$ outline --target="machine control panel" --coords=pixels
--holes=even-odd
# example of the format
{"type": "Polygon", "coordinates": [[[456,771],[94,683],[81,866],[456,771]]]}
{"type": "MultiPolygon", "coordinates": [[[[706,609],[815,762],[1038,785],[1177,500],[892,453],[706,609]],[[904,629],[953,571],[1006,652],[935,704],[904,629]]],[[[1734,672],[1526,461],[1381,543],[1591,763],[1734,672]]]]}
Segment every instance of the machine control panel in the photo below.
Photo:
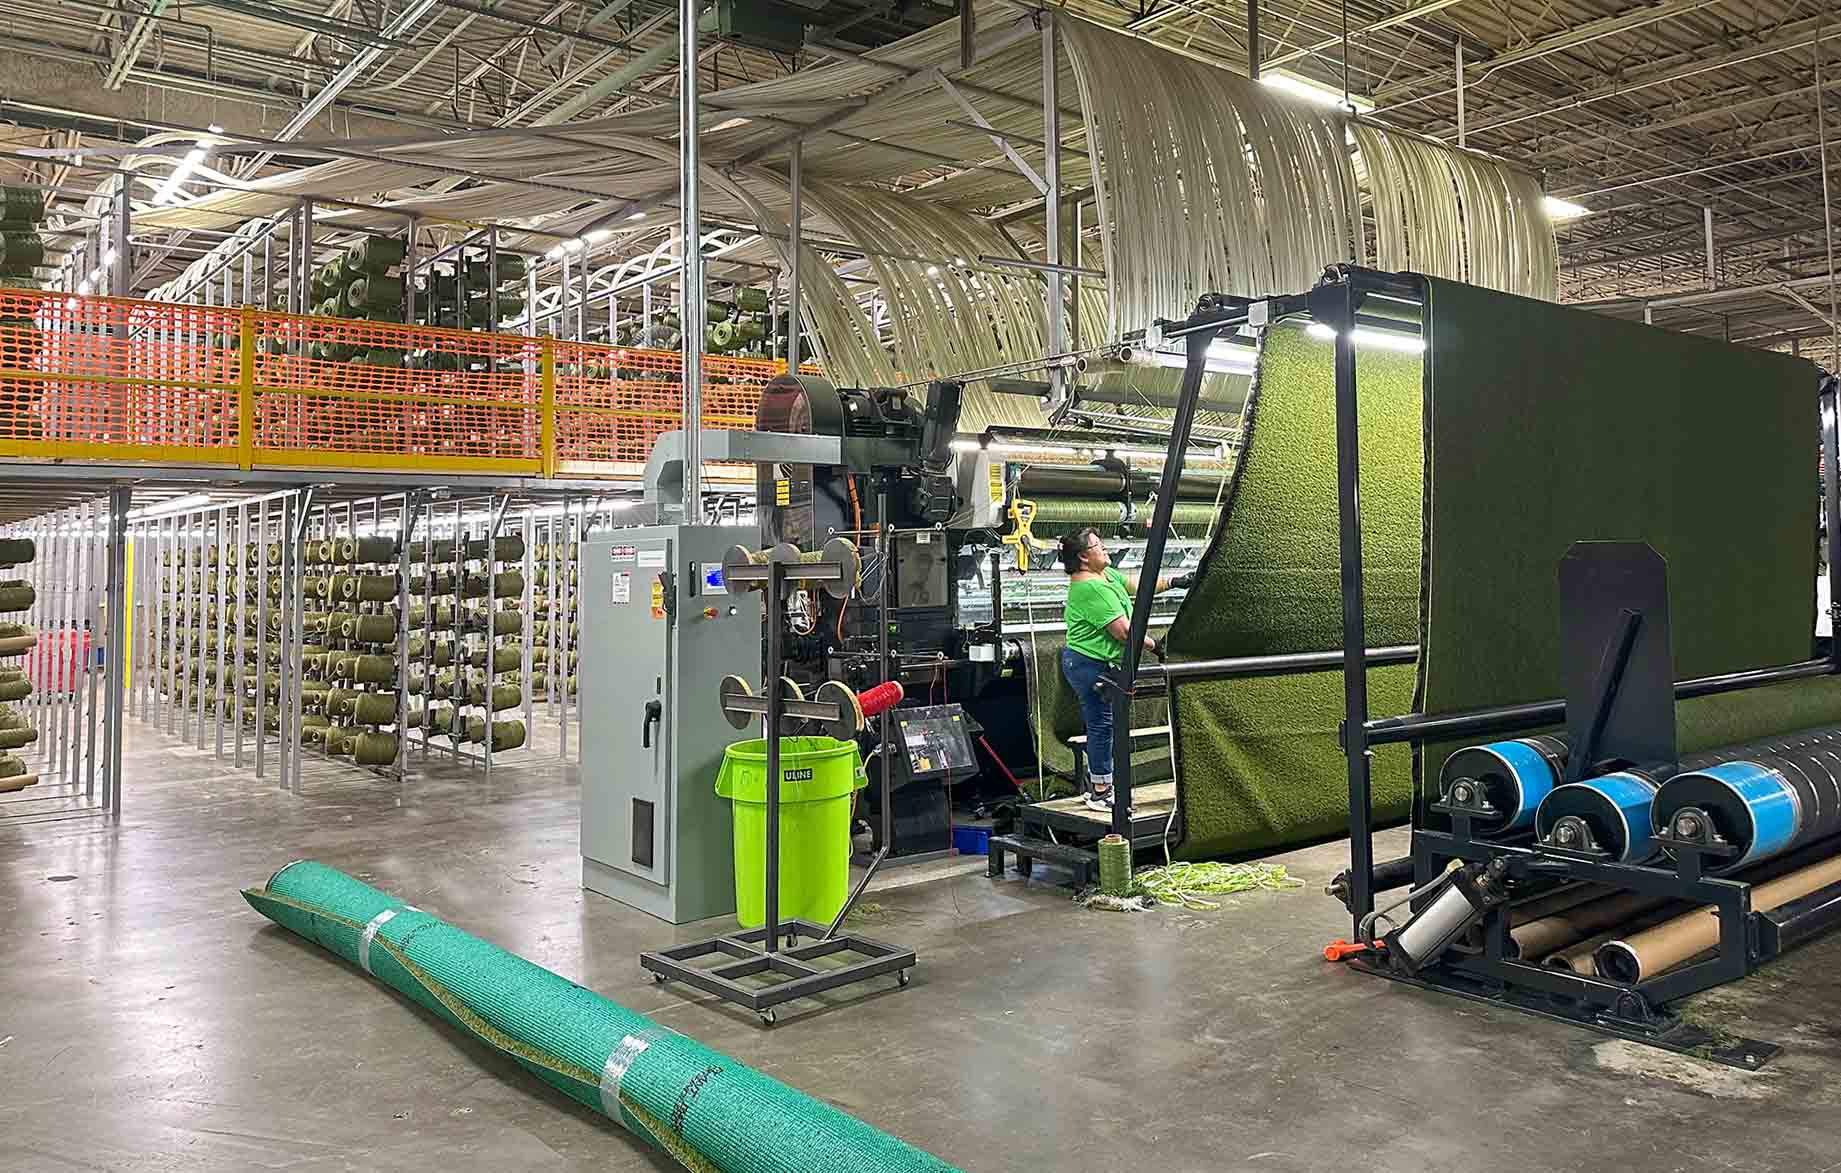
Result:
{"type": "Polygon", "coordinates": [[[970,739],[970,724],[959,704],[898,709],[894,714],[902,771],[909,780],[952,777],[966,779],[979,771],[970,739]]]}

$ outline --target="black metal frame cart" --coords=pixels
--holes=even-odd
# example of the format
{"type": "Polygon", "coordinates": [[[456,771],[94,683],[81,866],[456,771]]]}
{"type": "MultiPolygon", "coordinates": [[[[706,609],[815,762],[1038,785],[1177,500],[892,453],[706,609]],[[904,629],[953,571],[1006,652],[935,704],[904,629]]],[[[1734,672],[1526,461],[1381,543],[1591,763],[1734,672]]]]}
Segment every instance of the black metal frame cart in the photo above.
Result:
{"type": "MultiPolygon", "coordinates": [[[[662,983],[674,979],[757,1013],[765,1025],[773,1026],[778,1005],[892,973],[903,987],[917,958],[913,950],[837,930],[875,872],[866,873],[829,926],[797,918],[782,920],[779,910],[779,816],[782,773],[779,731],[788,723],[812,721],[839,728],[853,719],[844,709],[854,701],[789,696],[783,686],[787,585],[795,582],[809,586],[831,583],[846,597],[854,590],[857,567],[826,557],[811,563],[770,556],[768,561],[748,564],[733,557],[723,566],[726,586],[757,582],[765,589],[767,626],[766,675],[761,696],[745,696],[725,691],[720,703],[731,720],[764,717],[766,760],[765,923],[760,928],[721,935],[640,955],[640,965],[662,983]],[[847,952],[861,959],[834,965],[814,964],[847,952]],[[735,959],[724,964],[700,965],[698,959],[721,956],[735,959]]],[[[884,812],[888,811],[888,722],[881,718],[884,812]]],[[[885,671],[889,667],[885,625],[881,651],[885,671]]]]}
{"type": "MultiPolygon", "coordinates": [[[[1358,393],[1354,328],[1370,297],[1425,304],[1425,286],[1418,277],[1339,265],[1308,293],[1248,303],[1206,297],[1187,322],[1167,324],[1162,338],[1185,340],[1189,358],[1176,416],[1177,440],[1184,438],[1195,407],[1206,346],[1226,328],[1307,315],[1335,331],[1335,396],[1340,566],[1345,714],[1342,730],[1347,772],[1351,866],[1340,886],[1359,939],[1379,891],[1411,884],[1424,891],[1436,883],[1454,861],[1517,879],[1589,883],[1718,909],[1721,939],[1715,955],[1631,984],[1548,968],[1516,959],[1508,948],[1509,906],[1499,902],[1482,914],[1480,949],[1448,952],[1413,973],[1371,950],[1346,959],[1357,970],[1581,1025],[1608,1034],[1752,1068],[1766,1061],[1778,1048],[1749,1040],[1714,1039],[1664,1009],[1680,998],[1743,976],[1784,948],[1841,922],[1841,884],[1767,913],[1751,911],[1751,883],[1703,874],[1703,856],[1720,852],[1720,845],[1665,836],[1676,862],[1647,866],[1617,863],[1548,844],[1514,845],[1472,838],[1469,817],[1441,802],[1453,825],[1450,831],[1428,828],[1416,809],[1410,861],[1374,862],[1370,767],[1373,746],[1520,732],[1565,721],[1566,702],[1554,700],[1450,714],[1370,717],[1366,687],[1366,669],[1397,652],[1366,647],[1358,466],[1358,393]]],[[[1676,699],[1727,692],[1838,671],[1841,659],[1830,658],[1674,683],[1676,699]]],[[[1149,614],[1149,592],[1140,587],[1115,701],[1122,706],[1177,669],[1211,675],[1225,664],[1139,670],[1136,651],[1149,614]]],[[[1835,378],[1829,376],[1819,386],[1827,516],[1841,515],[1835,378]]],[[[1841,561],[1841,527],[1831,527],[1827,537],[1831,590],[1841,561]]],[[[1117,823],[1122,824],[1130,792],[1129,769],[1120,764],[1117,823]]],[[[1165,469],[1166,482],[1181,474],[1180,442],[1165,469]]],[[[1165,517],[1151,528],[1153,561],[1165,517]]],[[[1615,675],[1597,687],[1616,689],[1615,675]]]]}

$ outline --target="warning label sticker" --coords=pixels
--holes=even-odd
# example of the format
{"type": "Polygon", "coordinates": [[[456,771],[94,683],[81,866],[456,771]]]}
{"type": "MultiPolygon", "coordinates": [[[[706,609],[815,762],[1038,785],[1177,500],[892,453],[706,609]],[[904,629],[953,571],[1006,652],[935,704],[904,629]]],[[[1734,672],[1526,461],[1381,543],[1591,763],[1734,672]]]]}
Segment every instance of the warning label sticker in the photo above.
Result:
{"type": "Polygon", "coordinates": [[[616,605],[628,604],[631,600],[631,572],[616,572],[612,577],[612,603],[616,605]]]}
{"type": "Polygon", "coordinates": [[[615,545],[610,547],[610,560],[614,563],[631,563],[636,561],[638,552],[636,547],[632,545],[615,545]]]}

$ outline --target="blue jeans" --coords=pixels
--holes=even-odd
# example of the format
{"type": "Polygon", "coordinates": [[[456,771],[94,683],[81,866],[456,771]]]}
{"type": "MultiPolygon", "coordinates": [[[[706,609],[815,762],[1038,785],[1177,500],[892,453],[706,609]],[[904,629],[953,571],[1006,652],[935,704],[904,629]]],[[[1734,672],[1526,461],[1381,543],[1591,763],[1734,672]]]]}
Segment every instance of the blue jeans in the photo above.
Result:
{"type": "Polygon", "coordinates": [[[1109,778],[1116,766],[1113,732],[1113,715],[1109,696],[1099,689],[1100,677],[1113,666],[1080,653],[1071,648],[1063,648],[1060,657],[1062,675],[1079,702],[1087,734],[1088,774],[1109,778]]]}

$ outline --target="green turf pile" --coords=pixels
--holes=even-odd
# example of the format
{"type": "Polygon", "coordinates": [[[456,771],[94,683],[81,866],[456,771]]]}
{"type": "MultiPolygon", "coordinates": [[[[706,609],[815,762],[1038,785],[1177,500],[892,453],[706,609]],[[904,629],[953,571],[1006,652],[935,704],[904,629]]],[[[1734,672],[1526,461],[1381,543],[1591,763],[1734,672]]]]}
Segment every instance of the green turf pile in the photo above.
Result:
{"type": "MultiPolygon", "coordinates": [[[[1269,330],[1261,350],[1244,450],[1221,524],[1167,640],[1176,660],[1332,650],[1342,646],[1332,347],[1293,325],[1269,330]]],[[[1343,705],[1341,670],[1266,679],[1185,683],[1174,690],[1176,752],[1185,836],[1179,851],[1188,858],[1262,850],[1335,834],[1347,824],[1345,766],[1336,735],[1343,705]]],[[[1362,514],[1369,646],[1416,642],[1421,541],[1422,381],[1420,356],[1369,348],[1359,354],[1362,514]]],[[[1401,746],[1377,750],[1373,771],[1375,809],[1383,820],[1404,817],[1411,803],[1411,753],[1401,746]]],[[[1410,708],[1415,668],[1402,664],[1370,671],[1370,706],[1375,714],[1401,713],[1410,708]]]]}
{"type": "MultiPolygon", "coordinates": [[[[1427,338],[1429,531],[1420,707],[1433,713],[1562,696],[1557,563],[1573,542],[1587,539],[1646,540],[1667,559],[1676,679],[1797,662],[1812,655],[1815,513],[1816,371],[1808,362],[1444,281],[1431,279],[1427,338]]],[[[1681,703],[1678,715],[1680,751],[1687,752],[1841,720],[1841,689],[1833,679],[1817,679],[1681,703]]],[[[1422,776],[1435,779],[1450,746],[1428,746],[1422,776]]]]}
{"type": "Polygon", "coordinates": [[[611,1117],[664,1150],[686,1168],[723,1173],[857,1173],[952,1173],[944,1162],[690,1039],[322,864],[301,860],[278,871],[265,888],[242,893],[257,912],[356,965],[451,1025],[507,1056],[564,1094],[611,1117]]]}

